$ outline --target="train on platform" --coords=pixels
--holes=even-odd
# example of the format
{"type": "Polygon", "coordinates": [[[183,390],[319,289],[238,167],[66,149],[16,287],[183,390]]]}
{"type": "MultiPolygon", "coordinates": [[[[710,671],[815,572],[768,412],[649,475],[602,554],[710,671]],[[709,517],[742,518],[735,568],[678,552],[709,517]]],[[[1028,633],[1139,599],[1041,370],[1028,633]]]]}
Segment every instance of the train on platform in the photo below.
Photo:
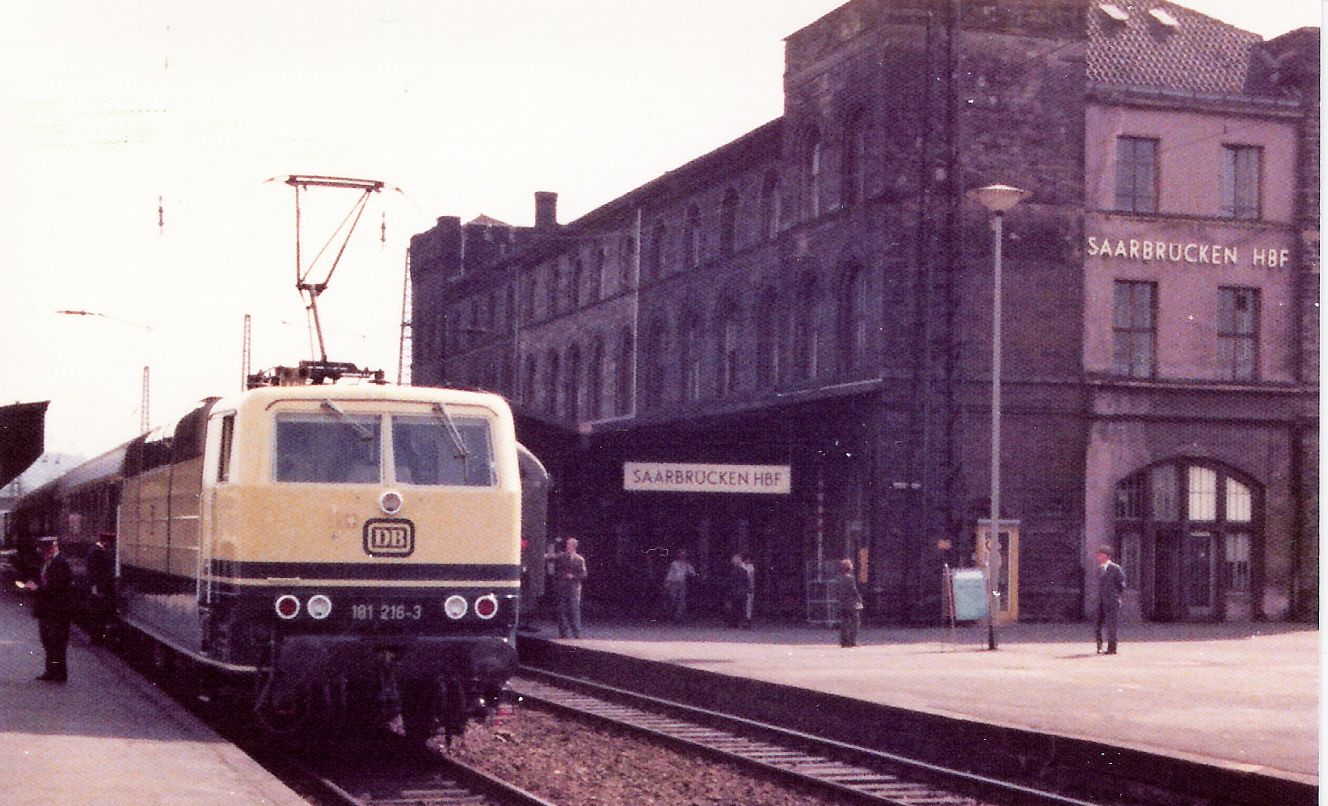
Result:
{"type": "Polygon", "coordinates": [[[426,741],[441,731],[449,739],[497,708],[515,663],[523,577],[541,578],[548,475],[537,458],[517,442],[511,410],[503,398],[490,393],[321,378],[303,364],[233,396],[207,399],[179,420],[121,445],[23,497],[7,521],[19,575],[35,575],[36,538],[55,534],[80,578],[89,548],[101,533],[113,532],[117,579],[115,611],[119,626],[151,652],[156,664],[197,686],[243,693],[259,725],[278,734],[339,729],[357,724],[388,724],[414,741],[426,741]]]}

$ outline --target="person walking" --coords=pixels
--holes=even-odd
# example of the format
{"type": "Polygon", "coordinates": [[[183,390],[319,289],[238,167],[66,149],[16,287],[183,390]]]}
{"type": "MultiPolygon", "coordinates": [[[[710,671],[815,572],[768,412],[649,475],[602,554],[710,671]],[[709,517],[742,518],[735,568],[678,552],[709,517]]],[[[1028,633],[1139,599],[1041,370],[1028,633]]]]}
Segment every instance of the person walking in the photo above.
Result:
{"type": "Polygon", "coordinates": [[[39,540],[43,560],[38,581],[28,581],[25,586],[36,593],[34,615],[38,620],[39,634],[45,653],[45,672],[36,679],[47,682],[63,683],[67,681],[67,649],[73,606],[73,591],[72,574],[69,564],[60,553],[58,541],[56,537],[44,537],[39,540]]]}
{"type": "Polygon", "coordinates": [[[90,639],[95,645],[107,642],[109,626],[115,612],[115,589],[114,561],[110,546],[114,534],[107,532],[102,532],[88,554],[87,567],[90,586],[90,639]]]}
{"type": "Polygon", "coordinates": [[[669,603],[671,620],[678,622],[682,621],[686,614],[687,596],[687,588],[689,580],[699,576],[696,570],[688,560],[688,550],[679,548],[676,553],[675,559],[670,563],[666,573],[664,583],[666,595],[669,603]]]}
{"type": "Polygon", "coordinates": [[[747,611],[748,603],[752,587],[752,577],[743,561],[742,554],[734,554],[726,581],[726,606],[729,626],[736,628],[745,624],[750,627],[750,621],[747,611]]]}
{"type": "Polygon", "coordinates": [[[564,542],[564,550],[555,556],[553,561],[554,581],[554,588],[557,601],[559,636],[566,639],[570,633],[572,638],[579,639],[581,630],[581,606],[582,584],[588,575],[585,557],[576,552],[580,541],[574,538],[567,538],[564,542]]]}
{"type": "Polygon", "coordinates": [[[1113,655],[1117,653],[1118,626],[1121,603],[1121,597],[1125,587],[1125,576],[1121,566],[1112,561],[1113,552],[1110,546],[1102,545],[1097,549],[1096,560],[1099,567],[1098,580],[1098,602],[1095,626],[1096,647],[1099,654],[1103,653],[1103,632],[1105,627],[1107,641],[1105,654],[1113,655]]]}
{"type": "Polygon", "coordinates": [[[845,648],[857,646],[863,602],[857,588],[852,560],[846,558],[840,561],[840,574],[831,584],[831,599],[837,603],[840,637],[840,646],[845,648]]]}

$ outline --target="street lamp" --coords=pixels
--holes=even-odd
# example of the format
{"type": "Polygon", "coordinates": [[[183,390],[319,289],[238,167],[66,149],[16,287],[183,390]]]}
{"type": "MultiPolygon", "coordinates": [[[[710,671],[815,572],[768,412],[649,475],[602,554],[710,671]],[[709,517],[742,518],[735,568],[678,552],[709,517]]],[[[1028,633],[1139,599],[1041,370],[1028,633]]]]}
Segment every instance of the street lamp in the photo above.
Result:
{"type": "Polygon", "coordinates": [[[1003,221],[1003,214],[1032,194],[1028,191],[1005,185],[996,184],[968,191],[968,197],[978,202],[994,215],[993,308],[992,365],[990,522],[984,554],[984,569],[986,577],[988,645],[989,651],[997,648],[994,624],[994,580],[991,572],[993,551],[999,550],[1001,415],[1001,333],[1002,299],[1001,288],[1003,221]]]}

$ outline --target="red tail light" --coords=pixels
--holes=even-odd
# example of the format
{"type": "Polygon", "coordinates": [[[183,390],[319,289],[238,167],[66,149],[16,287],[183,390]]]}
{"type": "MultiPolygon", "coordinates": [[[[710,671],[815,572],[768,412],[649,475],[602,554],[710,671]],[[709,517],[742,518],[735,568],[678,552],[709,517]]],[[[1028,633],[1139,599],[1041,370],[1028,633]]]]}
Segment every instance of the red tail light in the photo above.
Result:
{"type": "Polygon", "coordinates": [[[498,602],[496,598],[493,594],[488,594],[478,598],[475,602],[474,609],[477,616],[482,619],[490,619],[494,617],[498,610],[498,602]]]}
{"type": "Polygon", "coordinates": [[[300,613],[300,602],[295,596],[288,594],[277,597],[275,603],[275,609],[278,616],[286,621],[294,618],[300,613]]]}

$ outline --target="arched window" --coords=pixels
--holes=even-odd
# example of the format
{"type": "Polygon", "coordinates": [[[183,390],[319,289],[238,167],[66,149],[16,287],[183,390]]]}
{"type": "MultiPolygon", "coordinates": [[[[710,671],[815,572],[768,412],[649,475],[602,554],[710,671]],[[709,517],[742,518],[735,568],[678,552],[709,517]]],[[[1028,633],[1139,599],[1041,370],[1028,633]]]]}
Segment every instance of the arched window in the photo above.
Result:
{"type": "Polygon", "coordinates": [[[844,370],[854,370],[862,367],[866,356],[868,336],[867,312],[867,272],[860,267],[851,265],[847,272],[840,303],[839,320],[839,340],[840,368],[844,370]]]}
{"type": "Polygon", "coordinates": [[[761,295],[756,308],[756,340],[757,354],[756,359],[757,382],[759,386],[767,388],[777,386],[781,380],[780,352],[779,345],[777,292],[772,288],[768,288],[761,295]]]}
{"type": "Polygon", "coordinates": [[[636,240],[634,236],[628,235],[621,238],[619,252],[619,290],[624,292],[633,287],[635,278],[636,249],[636,240]]]}
{"type": "Polygon", "coordinates": [[[736,190],[730,186],[725,192],[721,202],[719,243],[720,253],[724,258],[730,256],[735,252],[737,224],[737,218],[739,198],[736,190]]]}
{"type": "Polygon", "coordinates": [[[1127,587],[1138,591],[1145,616],[1162,621],[1193,619],[1247,619],[1259,616],[1262,544],[1259,513],[1262,508],[1262,492],[1258,485],[1228,467],[1208,462],[1181,459],[1159,463],[1126,477],[1116,486],[1114,508],[1114,538],[1118,561],[1126,572],[1127,587]]]}
{"type": "Polygon", "coordinates": [[[664,271],[665,247],[667,236],[667,227],[663,221],[658,221],[654,227],[648,252],[645,272],[648,279],[654,280],[662,276],[664,271]]]}
{"type": "Polygon", "coordinates": [[[574,423],[579,421],[581,412],[584,408],[581,404],[581,353],[579,345],[574,344],[569,348],[566,367],[562,377],[564,385],[562,399],[564,408],[563,415],[567,420],[574,423]]]}
{"type": "Polygon", "coordinates": [[[766,239],[773,239],[778,236],[781,225],[781,197],[779,177],[775,170],[770,170],[764,175],[761,192],[761,236],[766,239]]]}
{"type": "Polygon", "coordinates": [[[597,246],[594,253],[594,262],[591,280],[592,286],[589,301],[594,302],[603,298],[606,285],[605,279],[606,261],[605,249],[601,246],[597,246]]]}
{"type": "Polygon", "coordinates": [[[717,354],[716,390],[720,397],[730,396],[736,391],[738,384],[738,370],[740,359],[741,326],[739,310],[736,304],[731,300],[724,300],[719,307],[716,336],[717,354]]]}
{"type": "Polygon", "coordinates": [[[535,320],[535,304],[538,292],[538,274],[532,270],[524,279],[522,306],[522,315],[525,322],[530,323],[535,320]]]}
{"type": "Polygon", "coordinates": [[[567,292],[568,310],[576,310],[583,303],[583,290],[585,282],[585,273],[583,260],[579,256],[573,261],[567,292]]]}
{"type": "Polygon", "coordinates": [[[703,327],[700,319],[694,311],[684,315],[679,331],[680,349],[680,398],[685,402],[700,400],[701,392],[702,359],[704,354],[703,341],[703,327]]]}
{"type": "Polygon", "coordinates": [[[602,391],[604,379],[604,339],[599,333],[592,338],[584,385],[585,392],[584,397],[585,405],[583,410],[586,420],[598,420],[603,416],[602,407],[602,391]]]}
{"type": "Polygon", "coordinates": [[[820,310],[820,289],[815,276],[809,272],[804,275],[798,286],[798,303],[799,307],[794,325],[794,363],[800,378],[813,378],[817,376],[821,333],[820,310]]]}
{"type": "Polygon", "coordinates": [[[701,220],[699,207],[695,204],[688,206],[685,217],[684,238],[684,259],[686,268],[694,268],[700,264],[701,240],[701,220]]]}
{"type": "Polygon", "coordinates": [[[819,131],[814,127],[808,131],[804,144],[803,157],[804,199],[803,211],[805,219],[814,219],[820,216],[821,209],[821,183],[823,147],[819,131]]]}
{"type": "Polygon", "coordinates": [[[631,412],[632,408],[635,362],[634,347],[635,343],[634,334],[630,327],[624,327],[618,342],[617,354],[615,362],[615,407],[618,414],[626,414],[631,412]]]}
{"type": "Polygon", "coordinates": [[[657,407],[663,405],[669,357],[672,350],[670,329],[667,319],[662,317],[653,322],[646,342],[648,346],[644,354],[647,362],[644,391],[646,407],[657,407]]]}
{"type": "Polygon", "coordinates": [[[542,408],[548,415],[556,415],[558,411],[560,374],[560,356],[556,350],[549,349],[546,361],[547,371],[545,389],[545,397],[542,408]]]}
{"type": "Polygon", "coordinates": [[[844,130],[843,152],[841,166],[841,202],[844,207],[851,207],[861,202],[865,196],[866,139],[865,134],[865,116],[860,108],[850,115],[844,130]]]}
{"type": "Polygon", "coordinates": [[[557,262],[550,266],[548,271],[547,300],[546,316],[551,318],[557,314],[558,310],[559,288],[561,281],[561,263],[557,262]]]}
{"type": "Polygon", "coordinates": [[[526,357],[522,398],[528,408],[532,409],[536,408],[538,387],[537,385],[538,373],[537,360],[535,356],[531,355],[526,357]]]}

